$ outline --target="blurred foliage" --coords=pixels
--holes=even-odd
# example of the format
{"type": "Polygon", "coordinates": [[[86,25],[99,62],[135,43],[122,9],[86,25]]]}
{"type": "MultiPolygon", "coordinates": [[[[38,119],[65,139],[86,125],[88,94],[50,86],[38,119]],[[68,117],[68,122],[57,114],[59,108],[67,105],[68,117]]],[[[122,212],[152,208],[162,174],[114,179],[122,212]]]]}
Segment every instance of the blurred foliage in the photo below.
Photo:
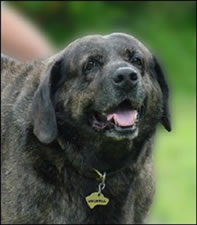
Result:
{"type": "Polygon", "coordinates": [[[77,1],[14,1],[9,3],[33,21],[39,27],[46,33],[49,38],[58,48],[62,48],[75,39],[84,35],[97,33],[102,34],[113,32],[125,32],[133,35],[142,41],[157,57],[163,66],[165,72],[170,85],[171,95],[172,121],[173,133],[166,134],[163,130],[159,132],[158,138],[156,138],[154,158],[156,170],[157,182],[157,190],[150,221],[154,223],[194,224],[196,218],[195,201],[196,197],[195,162],[196,157],[195,152],[195,113],[196,56],[196,11],[196,1],[186,1],[145,1],[97,1],[93,2],[77,1]]]}
{"type": "Polygon", "coordinates": [[[166,133],[161,126],[159,127],[159,131],[155,141],[153,158],[155,170],[157,187],[156,190],[155,200],[152,207],[150,219],[151,223],[176,224],[196,224],[196,147],[196,124],[194,119],[196,114],[195,105],[195,98],[191,99],[187,97],[180,98],[173,98],[171,110],[172,114],[172,120],[173,128],[171,133],[166,133]]]}

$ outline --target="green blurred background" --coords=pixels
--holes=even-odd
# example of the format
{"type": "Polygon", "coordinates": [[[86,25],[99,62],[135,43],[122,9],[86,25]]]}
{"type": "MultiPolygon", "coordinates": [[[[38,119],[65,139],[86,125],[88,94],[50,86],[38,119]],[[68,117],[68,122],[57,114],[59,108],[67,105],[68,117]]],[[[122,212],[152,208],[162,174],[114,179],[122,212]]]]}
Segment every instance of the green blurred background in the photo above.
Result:
{"type": "Polygon", "coordinates": [[[112,32],[124,32],[132,34],[143,42],[150,50],[154,52],[163,66],[171,91],[170,100],[172,123],[172,132],[168,133],[159,125],[158,132],[155,142],[154,161],[157,185],[157,189],[154,203],[149,218],[149,223],[182,224],[196,224],[196,144],[195,140],[196,134],[196,100],[195,96],[196,82],[196,32],[195,27],[196,15],[195,11],[196,3],[188,1],[183,2],[177,1],[162,2],[150,1],[146,2],[136,1],[131,2],[125,1],[118,1],[114,2],[102,1],[89,2],[81,1],[53,1],[49,2],[39,1],[33,1],[13,2],[7,3],[16,8],[33,21],[36,25],[42,29],[54,45],[61,49],[76,38],[89,34],[99,33],[104,34],[112,32]]]}

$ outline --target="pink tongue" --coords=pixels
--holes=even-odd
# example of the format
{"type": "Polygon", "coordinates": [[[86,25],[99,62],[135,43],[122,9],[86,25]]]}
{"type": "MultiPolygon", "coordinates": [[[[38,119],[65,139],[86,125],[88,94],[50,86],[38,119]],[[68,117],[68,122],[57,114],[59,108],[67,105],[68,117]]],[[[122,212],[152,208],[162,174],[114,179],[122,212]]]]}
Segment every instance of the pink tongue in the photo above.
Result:
{"type": "Polygon", "coordinates": [[[107,115],[107,119],[108,121],[114,119],[114,121],[117,125],[125,127],[123,126],[131,126],[135,123],[137,115],[137,111],[135,110],[128,110],[124,109],[126,110],[122,110],[120,111],[118,110],[115,112],[107,115]]]}

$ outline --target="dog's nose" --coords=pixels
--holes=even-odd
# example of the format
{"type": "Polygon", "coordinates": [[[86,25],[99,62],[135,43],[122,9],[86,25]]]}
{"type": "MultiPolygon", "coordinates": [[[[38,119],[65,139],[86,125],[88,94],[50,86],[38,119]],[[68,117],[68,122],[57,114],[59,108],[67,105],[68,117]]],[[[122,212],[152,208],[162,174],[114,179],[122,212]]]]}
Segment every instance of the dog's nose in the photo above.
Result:
{"type": "Polygon", "coordinates": [[[125,67],[122,67],[118,68],[115,72],[113,76],[113,83],[115,86],[124,88],[125,87],[133,87],[137,84],[138,80],[138,76],[137,72],[132,69],[133,68],[125,67]]]}

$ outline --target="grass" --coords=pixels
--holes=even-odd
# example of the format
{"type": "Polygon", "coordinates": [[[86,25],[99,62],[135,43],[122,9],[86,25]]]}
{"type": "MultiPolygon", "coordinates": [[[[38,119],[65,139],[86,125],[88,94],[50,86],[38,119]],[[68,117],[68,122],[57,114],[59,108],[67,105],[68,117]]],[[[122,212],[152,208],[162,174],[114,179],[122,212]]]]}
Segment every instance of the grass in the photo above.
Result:
{"type": "Polygon", "coordinates": [[[167,133],[160,127],[156,140],[155,138],[154,155],[154,161],[156,177],[156,193],[150,217],[151,223],[174,224],[196,224],[196,150],[196,132],[195,128],[196,123],[195,98],[185,98],[181,97],[173,99],[172,104],[172,133],[167,133]]]}

